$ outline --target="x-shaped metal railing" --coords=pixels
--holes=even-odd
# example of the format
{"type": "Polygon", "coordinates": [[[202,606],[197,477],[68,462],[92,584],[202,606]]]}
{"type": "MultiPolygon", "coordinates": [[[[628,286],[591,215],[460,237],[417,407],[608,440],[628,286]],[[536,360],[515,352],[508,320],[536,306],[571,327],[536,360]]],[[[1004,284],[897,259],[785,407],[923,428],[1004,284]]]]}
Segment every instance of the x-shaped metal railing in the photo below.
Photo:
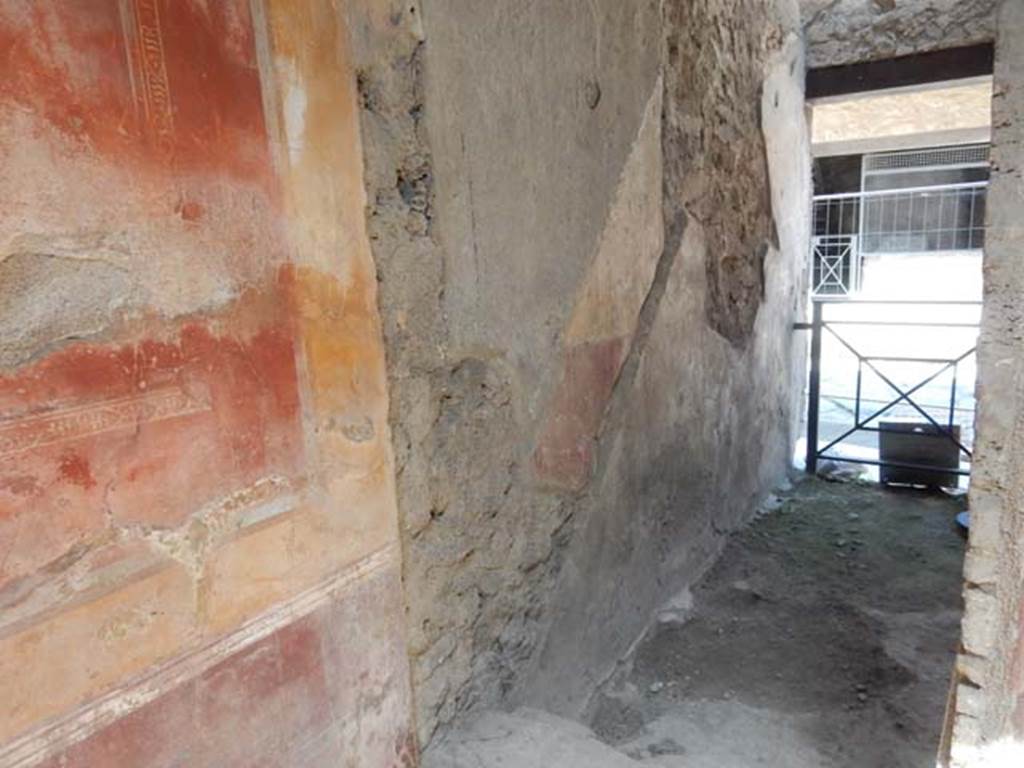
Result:
{"type": "MultiPolygon", "coordinates": [[[[857,325],[904,326],[954,328],[976,328],[978,323],[851,320],[823,320],[823,305],[830,302],[814,301],[812,323],[796,325],[811,330],[811,372],[809,389],[806,464],[808,472],[816,472],[818,460],[827,459],[889,467],[969,475],[969,470],[936,467],[916,464],[830,455],[829,451],[860,431],[879,432],[894,431],[869,425],[903,403],[909,406],[934,428],[934,436],[947,439],[969,459],[973,453],[961,440],[954,423],[957,398],[957,378],[960,365],[977,351],[975,345],[954,358],[937,358],[865,355],[831,326],[844,324],[857,325]],[[818,446],[821,368],[822,331],[826,331],[857,359],[857,373],[853,425],[822,447],[818,446]],[[912,397],[951,369],[952,375],[947,424],[941,424],[912,397]],[[863,419],[861,415],[862,385],[865,368],[875,374],[896,396],[863,419]],[[934,364],[940,367],[911,387],[903,388],[880,369],[878,364],[888,362],[934,364]]],[[[973,304],[977,302],[902,302],[878,301],[863,304],[973,304]]]]}
{"type": "Polygon", "coordinates": [[[853,239],[848,236],[830,236],[816,238],[813,248],[814,267],[817,273],[813,293],[817,295],[840,294],[844,295],[849,293],[851,289],[849,277],[844,277],[845,272],[851,270],[850,261],[853,255],[853,239]]]}

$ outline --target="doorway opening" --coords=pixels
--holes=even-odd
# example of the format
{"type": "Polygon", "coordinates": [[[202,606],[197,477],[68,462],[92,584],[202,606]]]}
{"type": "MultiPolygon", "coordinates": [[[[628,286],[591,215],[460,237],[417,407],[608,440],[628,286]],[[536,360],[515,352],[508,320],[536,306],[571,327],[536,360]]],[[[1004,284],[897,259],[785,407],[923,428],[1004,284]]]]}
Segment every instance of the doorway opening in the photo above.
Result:
{"type": "Polygon", "coordinates": [[[974,76],[966,79],[822,96],[809,103],[815,152],[809,295],[810,368],[802,439],[796,447],[794,484],[769,501],[751,526],[732,536],[723,555],[700,585],[674,599],[595,701],[590,723],[598,734],[636,760],[666,765],[855,767],[933,765],[942,741],[960,632],[968,484],[974,444],[976,348],[981,317],[982,270],[989,173],[991,78],[974,76]]]}
{"type": "Polygon", "coordinates": [[[867,480],[966,491],[973,454],[977,340],[981,318],[982,268],[989,175],[992,82],[990,77],[973,78],[872,92],[827,96],[808,102],[814,141],[814,193],[810,249],[811,356],[803,434],[796,447],[795,465],[813,474],[822,471],[864,476],[867,480]]]}

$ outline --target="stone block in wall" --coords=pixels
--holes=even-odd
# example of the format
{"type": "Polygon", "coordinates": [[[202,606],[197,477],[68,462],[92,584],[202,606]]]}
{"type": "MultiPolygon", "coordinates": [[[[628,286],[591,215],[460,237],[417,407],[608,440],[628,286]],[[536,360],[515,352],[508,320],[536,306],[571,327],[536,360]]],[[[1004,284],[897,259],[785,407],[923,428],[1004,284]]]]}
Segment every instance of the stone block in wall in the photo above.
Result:
{"type": "Polygon", "coordinates": [[[965,613],[971,620],[964,623],[963,630],[962,643],[965,651],[979,657],[987,657],[994,651],[999,629],[999,605],[995,597],[978,589],[966,589],[964,595],[965,613]]]}

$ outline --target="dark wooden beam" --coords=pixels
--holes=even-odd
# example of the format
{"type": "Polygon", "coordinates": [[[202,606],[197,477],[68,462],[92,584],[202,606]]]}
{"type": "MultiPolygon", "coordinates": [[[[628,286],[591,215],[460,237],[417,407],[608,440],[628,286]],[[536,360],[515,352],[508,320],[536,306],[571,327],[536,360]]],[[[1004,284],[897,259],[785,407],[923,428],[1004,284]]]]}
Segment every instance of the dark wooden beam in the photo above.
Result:
{"type": "Polygon", "coordinates": [[[990,42],[977,45],[955,48],[876,61],[813,69],[807,72],[806,98],[810,99],[918,85],[989,75],[993,73],[994,47],[990,42]]]}

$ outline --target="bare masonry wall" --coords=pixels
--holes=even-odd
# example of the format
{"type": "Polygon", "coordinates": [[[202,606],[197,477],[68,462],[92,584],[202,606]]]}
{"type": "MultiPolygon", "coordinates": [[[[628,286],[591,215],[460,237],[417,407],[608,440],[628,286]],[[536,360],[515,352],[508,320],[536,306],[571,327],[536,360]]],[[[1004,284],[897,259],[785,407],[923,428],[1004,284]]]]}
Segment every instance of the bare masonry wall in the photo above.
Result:
{"type": "Polygon", "coordinates": [[[655,607],[697,577],[717,552],[724,534],[745,519],[786,467],[803,359],[789,325],[801,310],[808,188],[797,8],[792,2],[555,2],[443,0],[367,3],[353,21],[369,191],[369,230],[377,263],[388,358],[414,687],[421,738],[462,710],[503,701],[529,701],[565,711],[580,710],[594,685],[635,638],[655,607]]]}
{"type": "Polygon", "coordinates": [[[993,151],[984,268],[984,310],[979,355],[977,446],[971,483],[971,535],[965,570],[966,586],[962,652],[958,659],[959,684],[957,694],[952,764],[959,766],[1019,764],[1024,755],[1024,615],[1021,611],[1024,585],[1024,393],[1020,388],[1024,370],[1024,346],[1019,325],[1024,314],[1024,228],[1020,222],[1024,204],[1024,85],[1020,82],[1024,66],[1024,5],[1014,0],[1004,1],[999,18],[993,110],[993,151]]]}
{"type": "Polygon", "coordinates": [[[805,26],[808,67],[815,68],[909,55],[947,48],[990,42],[995,38],[997,9],[1001,0],[800,0],[805,26]]]}

